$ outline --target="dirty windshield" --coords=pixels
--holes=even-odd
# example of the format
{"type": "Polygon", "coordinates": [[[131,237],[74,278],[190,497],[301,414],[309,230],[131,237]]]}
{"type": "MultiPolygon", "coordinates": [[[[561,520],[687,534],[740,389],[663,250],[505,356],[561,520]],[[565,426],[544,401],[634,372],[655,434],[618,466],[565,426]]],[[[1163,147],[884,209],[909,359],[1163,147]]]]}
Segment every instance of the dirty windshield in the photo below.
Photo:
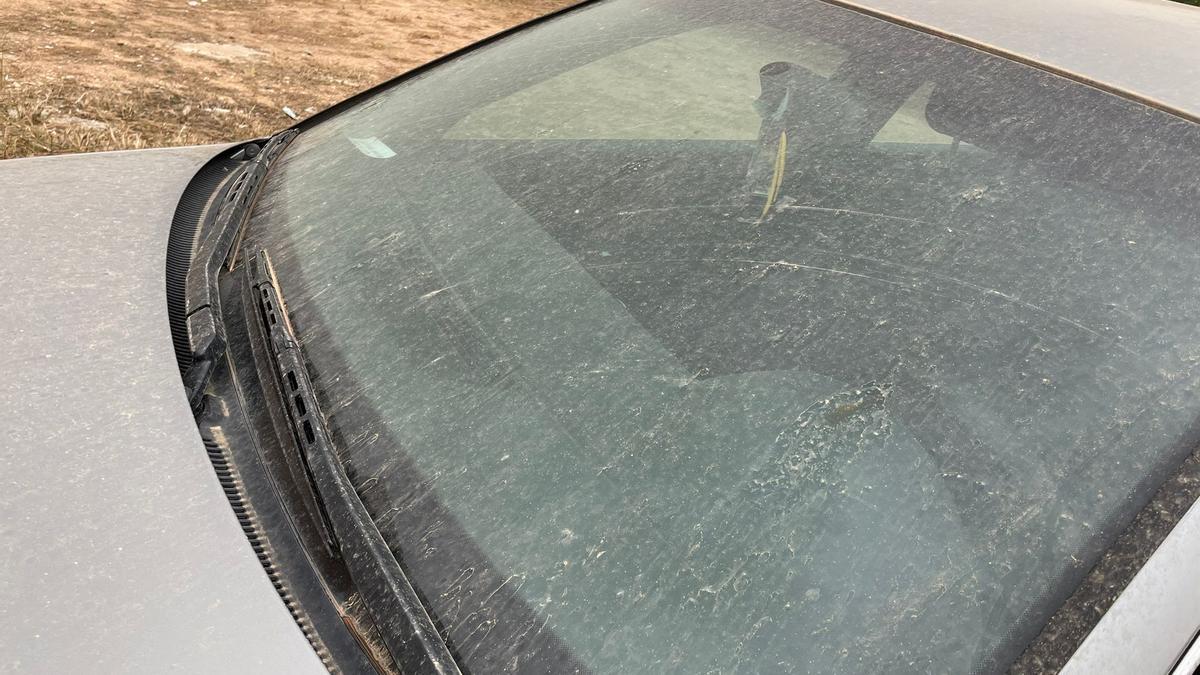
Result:
{"type": "Polygon", "coordinates": [[[1157,486],[1188,453],[1200,401],[1200,248],[1194,231],[1200,142],[1193,124],[1075,82],[838,7],[799,0],[611,0],[571,13],[413,77],[305,131],[278,163],[253,217],[250,234],[269,247],[339,452],[357,489],[463,666],[472,672],[809,673],[1002,670],[1017,657],[1157,486]]]}

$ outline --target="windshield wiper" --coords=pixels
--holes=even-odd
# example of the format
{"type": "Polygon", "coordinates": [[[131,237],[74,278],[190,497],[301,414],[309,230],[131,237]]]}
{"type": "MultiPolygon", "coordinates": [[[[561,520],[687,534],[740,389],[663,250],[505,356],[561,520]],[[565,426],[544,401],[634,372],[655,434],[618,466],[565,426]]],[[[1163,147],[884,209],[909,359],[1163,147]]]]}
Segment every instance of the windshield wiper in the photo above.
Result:
{"type": "Polygon", "coordinates": [[[279,156],[298,132],[288,130],[271,137],[260,149],[257,143],[248,143],[230,159],[245,162],[221,182],[220,188],[210,197],[201,222],[197,228],[196,241],[186,242],[192,248],[191,264],[183,281],[184,308],[179,320],[184,323],[175,329],[186,329],[189,357],[183,379],[192,413],[199,413],[204,389],[218,360],[225,351],[226,343],[224,330],[219,320],[220,306],[217,277],[231,254],[237,250],[237,241],[247,216],[273,160],[279,156]]]}
{"type": "Polygon", "coordinates": [[[286,404],[287,415],[305,472],[312,485],[324,525],[330,531],[325,544],[342,559],[353,582],[381,634],[382,640],[402,673],[460,674],[452,655],[414,589],[357,494],[336,455],[326,423],[320,411],[299,344],[295,338],[267,251],[259,251],[250,258],[246,267],[260,325],[268,343],[266,350],[272,361],[277,386],[286,404]]]}

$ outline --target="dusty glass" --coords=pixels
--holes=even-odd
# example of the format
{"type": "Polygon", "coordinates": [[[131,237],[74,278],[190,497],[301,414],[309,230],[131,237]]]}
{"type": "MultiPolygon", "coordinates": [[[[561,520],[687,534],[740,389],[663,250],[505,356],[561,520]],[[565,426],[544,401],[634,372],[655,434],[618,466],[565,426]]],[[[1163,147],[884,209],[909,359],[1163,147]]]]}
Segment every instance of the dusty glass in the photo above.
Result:
{"type": "Polygon", "coordinates": [[[1195,439],[1200,351],[1200,248],[1194,234],[1198,140],[1193,124],[1071,81],[841,8],[795,0],[737,2],[613,0],[568,15],[408,80],[303,133],[274,170],[253,218],[251,236],[270,249],[340,452],[357,488],[460,659],[472,672],[865,672],[998,670],[1015,658],[1195,439]]]}

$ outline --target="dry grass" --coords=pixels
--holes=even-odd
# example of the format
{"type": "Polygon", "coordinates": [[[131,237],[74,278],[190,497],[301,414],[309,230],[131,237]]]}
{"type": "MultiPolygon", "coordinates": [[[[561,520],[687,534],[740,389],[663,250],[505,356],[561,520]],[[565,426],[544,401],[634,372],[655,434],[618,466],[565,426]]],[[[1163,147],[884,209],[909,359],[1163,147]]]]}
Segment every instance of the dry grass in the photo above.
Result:
{"type": "Polygon", "coordinates": [[[201,0],[90,0],[0,0],[0,158],[214,142],[261,136],[293,123],[281,110],[286,106],[302,117],[394,75],[509,26],[571,3],[565,0],[201,0]],[[221,61],[180,50],[182,43],[236,44],[262,52],[256,59],[221,61]]]}

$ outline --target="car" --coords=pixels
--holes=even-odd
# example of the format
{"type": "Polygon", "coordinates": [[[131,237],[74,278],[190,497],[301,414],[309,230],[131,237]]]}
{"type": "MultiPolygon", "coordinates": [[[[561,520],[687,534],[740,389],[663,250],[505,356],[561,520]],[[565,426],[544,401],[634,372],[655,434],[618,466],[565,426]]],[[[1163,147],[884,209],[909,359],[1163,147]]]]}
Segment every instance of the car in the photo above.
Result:
{"type": "Polygon", "coordinates": [[[1200,39],[1198,9],[1157,0],[964,1],[880,0],[593,0],[501,34],[358,95],[271,137],[220,145],[0,161],[2,526],[0,624],[6,672],[801,673],[952,672],[1191,673],[1200,663],[1200,589],[1192,573],[1200,552],[1200,294],[1200,39]]]}

